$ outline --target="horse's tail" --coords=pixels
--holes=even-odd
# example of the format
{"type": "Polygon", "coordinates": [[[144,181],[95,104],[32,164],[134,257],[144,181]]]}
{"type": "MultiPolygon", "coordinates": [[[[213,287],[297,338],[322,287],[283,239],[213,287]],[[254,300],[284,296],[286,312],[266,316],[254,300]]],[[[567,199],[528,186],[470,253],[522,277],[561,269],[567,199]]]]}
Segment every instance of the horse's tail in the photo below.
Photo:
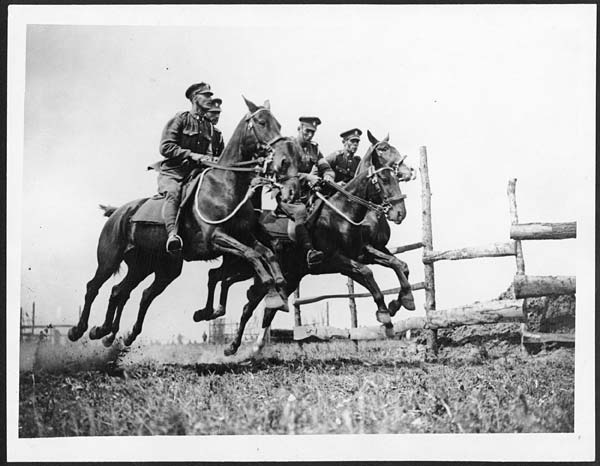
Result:
{"type": "Polygon", "coordinates": [[[99,204],[99,207],[102,211],[103,209],[103,215],[107,217],[110,217],[117,209],[117,207],[106,205],[99,204]]]}

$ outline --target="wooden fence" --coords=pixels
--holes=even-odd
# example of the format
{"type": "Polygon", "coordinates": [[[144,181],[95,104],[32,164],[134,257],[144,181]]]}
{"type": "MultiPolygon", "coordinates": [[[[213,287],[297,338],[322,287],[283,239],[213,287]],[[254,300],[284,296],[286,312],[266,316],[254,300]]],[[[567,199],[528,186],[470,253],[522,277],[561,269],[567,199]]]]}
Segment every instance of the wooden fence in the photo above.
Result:
{"type": "MultiPolygon", "coordinates": [[[[420,147],[420,168],[422,192],[422,241],[390,249],[393,254],[423,248],[424,282],[411,284],[412,290],[425,290],[425,316],[405,319],[394,324],[394,334],[400,334],[412,329],[426,330],[428,349],[437,354],[437,329],[466,325],[506,322],[522,322],[522,342],[574,341],[574,335],[533,333],[526,330],[528,307],[527,298],[576,293],[576,278],[572,276],[526,276],[521,241],[576,238],[576,223],[519,223],[515,193],[516,179],[509,180],[507,192],[511,218],[510,241],[443,251],[433,249],[431,194],[426,147],[420,147]],[[513,284],[516,299],[493,300],[442,310],[436,308],[434,263],[443,260],[460,260],[504,256],[514,256],[516,261],[516,271],[513,284]]],[[[300,306],[325,299],[338,298],[353,299],[372,296],[368,293],[351,293],[345,294],[333,294],[302,298],[297,294],[294,303],[296,315],[294,333],[294,340],[303,340],[310,337],[325,339],[337,337],[358,340],[386,338],[383,326],[361,327],[354,325],[349,329],[340,329],[331,327],[301,326],[300,306]]],[[[384,290],[382,294],[397,294],[400,288],[384,290]]]]}

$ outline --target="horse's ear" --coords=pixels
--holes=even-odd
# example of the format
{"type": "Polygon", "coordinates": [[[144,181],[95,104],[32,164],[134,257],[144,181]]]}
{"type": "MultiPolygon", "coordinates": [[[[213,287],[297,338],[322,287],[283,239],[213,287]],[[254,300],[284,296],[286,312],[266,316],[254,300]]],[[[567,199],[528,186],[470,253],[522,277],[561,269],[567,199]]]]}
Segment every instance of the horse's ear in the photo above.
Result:
{"type": "Polygon", "coordinates": [[[389,132],[384,139],[383,138],[382,142],[389,142],[389,132]]]}
{"type": "Polygon", "coordinates": [[[259,107],[257,106],[252,102],[245,98],[246,97],[242,95],[242,97],[251,113],[253,113],[258,110],[259,107]]]}
{"type": "Polygon", "coordinates": [[[371,130],[367,130],[367,132],[368,138],[372,145],[376,145],[379,141],[374,137],[370,131],[371,130]]]}
{"type": "Polygon", "coordinates": [[[265,100],[264,105],[263,105],[265,109],[270,110],[271,106],[270,108],[270,102],[267,98],[267,100],[265,100]]]}

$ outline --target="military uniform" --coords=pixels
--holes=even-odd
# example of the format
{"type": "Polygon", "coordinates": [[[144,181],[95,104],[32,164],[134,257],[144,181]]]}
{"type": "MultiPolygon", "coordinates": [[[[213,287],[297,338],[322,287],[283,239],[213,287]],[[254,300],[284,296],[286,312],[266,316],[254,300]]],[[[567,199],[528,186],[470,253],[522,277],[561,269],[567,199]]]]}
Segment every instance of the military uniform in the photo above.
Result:
{"type": "MultiPolygon", "coordinates": [[[[335,183],[347,183],[353,178],[360,163],[361,159],[358,155],[353,155],[346,149],[342,149],[334,152],[326,157],[326,160],[335,173],[335,183]]],[[[344,143],[349,140],[360,140],[360,135],[363,133],[357,128],[342,132],[340,135],[344,143]]]]}
{"type": "MultiPolygon", "coordinates": [[[[296,241],[303,247],[307,254],[307,262],[310,267],[316,265],[322,261],[323,253],[314,249],[310,235],[305,225],[308,217],[306,205],[308,201],[310,192],[307,177],[303,177],[303,174],[317,175],[321,178],[327,176],[333,179],[334,173],[318,148],[318,144],[312,141],[307,141],[299,136],[296,139],[302,149],[302,154],[298,166],[299,177],[301,185],[300,200],[294,203],[287,203],[278,201],[278,208],[295,221],[295,225],[296,241]]],[[[300,117],[301,125],[310,130],[315,131],[317,126],[322,123],[318,117],[300,117]]]]}
{"type": "MultiPolygon", "coordinates": [[[[204,155],[209,156],[218,156],[222,150],[222,135],[214,127],[206,116],[190,111],[183,111],[178,113],[168,121],[162,133],[159,149],[161,154],[165,159],[148,167],[159,171],[158,182],[158,192],[165,195],[165,207],[163,213],[169,237],[166,249],[171,252],[181,248],[182,244],[181,238],[177,236],[177,214],[181,195],[182,183],[194,168],[199,167],[192,157],[204,155]],[[169,249],[172,242],[174,244],[173,249],[169,249]],[[179,247],[174,243],[179,242],[179,247]],[[172,241],[173,237],[177,241],[172,241]]],[[[186,97],[192,100],[197,93],[212,95],[209,84],[199,83],[190,86],[186,92],[186,97]]]]}
{"type": "Polygon", "coordinates": [[[346,183],[353,178],[360,163],[361,159],[360,157],[355,155],[351,156],[344,148],[340,150],[336,151],[326,157],[326,161],[328,162],[335,174],[335,182],[337,183],[341,182],[346,183]]]}

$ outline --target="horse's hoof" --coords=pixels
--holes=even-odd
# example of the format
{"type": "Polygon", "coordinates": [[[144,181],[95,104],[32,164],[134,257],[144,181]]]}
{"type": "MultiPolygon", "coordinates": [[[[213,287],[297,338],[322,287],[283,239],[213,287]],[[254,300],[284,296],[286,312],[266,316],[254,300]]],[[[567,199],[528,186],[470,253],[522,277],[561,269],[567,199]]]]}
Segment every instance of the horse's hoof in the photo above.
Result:
{"type": "Polygon", "coordinates": [[[393,326],[384,326],[384,330],[386,338],[392,338],[395,336],[395,332],[394,331],[393,326]]]}
{"type": "Polygon", "coordinates": [[[116,336],[114,333],[104,337],[102,340],[102,344],[106,347],[111,347],[115,339],[115,335],[116,336]]]}
{"type": "Polygon", "coordinates": [[[71,327],[68,332],[68,337],[70,341],[77,341],[82,335],[84,333],[79,331],[78,327],[74,326],[76,327],[71,327]]]}
{"type": "Polygon", "coordinates": [[[401,296],[400,297],[401,306],[410,311],[414,311],[416,308],[412,292],[409,291],[401,296]]]}
{"type": "Polygon", "coordinates": [[[389,312],[392,317],[395,315],[400,308],[400,303],[397,301],[399,300],[393,300],[389,302],[388,307],[389,312]]]}
{"type": "Polygon", "coordinates": [[[131,346],[131,345],[135,339],[135,338],[130,332],[124,339],[123,341],[124,345],[128,347],[131,346]]]}
{"type": "Polygon", "coordinates": [[[89,338],[92,340],[96,340],[102,338],[104,335],[101,327],[95,326],[90,330],[89,334],[89,338]]]}
{"type": "Polygon", "coordinates": [[[278,293],[274,292],[269,292],[265,298],[265,309],[276,310],[282,309],[285,305],[284,301],[278,293]]]}
{"type": "Polygon", "coordinates": [[[376,314],[377,321],[387,326],[391,325],[391,317],[389,312],[377,311],[376,314]]]}
{"type": "Polygon", "coordinates": [[[219,305],[217,309],[210,317],[211,318],[206,320],[212,320],[220,317],[225,315],[226,313],[224,306],[219,305]]]}
{"type": "Polygon", "coordinates": [[[224,349],[224,355],[227,356],[231,356],[236,354],[237,350],[237,349],[235,346],[231,345],[224,349]]]}
{"type": "Polygon", "coordinates": [[[194,312],[193,316],[193,320],[196,322],[201,322],[199,321],[207,320],[207,316],[213,313],[211,309],[209,313],[205,307],[205,309],[201,309],[194,312]]]}

